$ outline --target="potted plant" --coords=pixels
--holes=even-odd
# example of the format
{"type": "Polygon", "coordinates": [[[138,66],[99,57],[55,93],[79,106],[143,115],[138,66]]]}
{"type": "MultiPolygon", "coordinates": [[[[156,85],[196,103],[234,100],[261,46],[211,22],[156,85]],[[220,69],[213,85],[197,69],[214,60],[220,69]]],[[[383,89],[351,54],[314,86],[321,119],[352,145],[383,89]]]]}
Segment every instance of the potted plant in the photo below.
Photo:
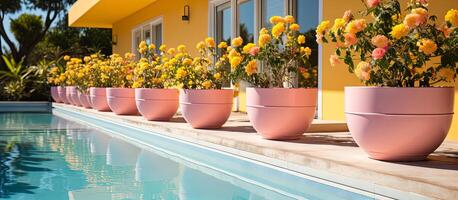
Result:
{"type": "Polygon", "coordinates": [[[289,140],[299,138],[308,128],[312,122],[315,116],[317,101],[317,68],[311,64],[309,57],[311,54],[311,49],[305,45],[307,37],[299,33],[300,28],[292,16],[274,16],[270,20],[273,26],[270,30],[264,28],[260,31],[259,36],[258,44],[249,43],[244,46],[242,44],[241,38],[237,38],[232,41],[232,48],[227,54],[234,76],[249,83],[252,87],[246,88],[247,102],[247,111],[249,119],[256,131],[265,139],[280,140],[289,140]],[[263,69],[258,69],[263,65],[263,69]]]}
{"type": "Polygon", "coordinates": [[[90,103],[93,109],[100,111],[111,111],[111,110],[108,104],[106,92],[108,87],[111,85],[110,78],[108,74],[111,69],[108,65],[109,64],[107,58],[100,54],[97,54],[97,56],[92,57],[90,62],[86,64],[90,71],[89,76],[92,81],[91,87],[89,89],[89,93],[90,103]]]}
{"type": "Polygon", "coordinates": [[[48,84],[51,85],[51,96],[55,103],[62,103],[63,101],[63,100],[60,96],[58,88],[61,83],[60,81],[61,81],[60,77],[61,71],[59,67],[58,66],[54,66],[50,68],[47,74],[48,77],[47,78],[48,84]]]}
{"type": "Polygon", "coordinates": [[[330,59],[332,66],[342,61],[348,66],[349,71],[357,76],[367,87],[345,87],[345,110],[348,126],[353,137],[358,145],[374,159],[392,161],[404,161],[423,160],[441,144],[447,135],[453,116],[454,88],[445,86],[454,82],[457,70],[456,65],[458,54],[457,38],[458,11],[453,9],[447,12],[443,25],[436,22],[437,17],[428,13],[428,2],[424,0],[411,0],[408,4],[405,15],[401,13],[401,6],[397,0],[372,0],[365,2],[366,9],[362,12],[370,22],[363,19],[355,19],[348,11],[343,18],[336,19],[332,27],[329,21],[322,22],[317,28],[317,35],[318,41],[337,43],[335,54],[330,59]]]}
{"type": "Polygon", "coordinates": [[[85,64],[77,70],[77,79],[76,83],[77,87],[77,91],[78,99],[83,108],[92,108],[92,106],[90,100],[89,89],[93,84],[93,80],[91,76],[92,71],[91,70],[92,58],[96,61],[99,56],[100,55],[94,54],[90,56],[85,56],[83,60],[85,64]]]}
{"type": "Polygon", "coordinates": [[[66,97],[69,102],[71,105],[80,106],[79,100],[78,98],[76,86],[75,87],[77,76],[76,71],[82,64],[82,60],[78,58],[73,58],[67,57],[66,69],[65,73],[66,79],[65,77],[66,83],[66,97]]]}
{"type": "MultiPolygon", "coordinates": [[[[135,88],[135,99],[138,110],[141,115],[148,120],[163,121],[167,121],[171,119],[177,111],[179,103],[178,104],[179,91],[175,88],[173,88],[173,82],[171,78],[175,75],[176,68],[169,64],[168,60],[170,55],[167,54],[165,45],[161,45],[161,57],[155,53],[156,49],[154,44],[147,45],[145,41],[142,41],[139,46],[138,50],[142,57],[137,64],[136,68],[134,70],[134,79],[133,88],[135,88]]],[[[185,54],[185,46],[179,46],[178,48],[181,54],[185,54]]],[[[180,58],[172,58],[176,60],[180,58]]]]}
{"type": "Polygon", "coordinates": [[[111,55],[108,61],[108,70],[104,72],[106,72],[106,76],[110,79],[111,87],[107,88],[106,92],[108,104],[110,108],[115,114],[120,115],[134,115],[138,114],[135,99],[135,90],[132,86],[133,68],[134,70],[135,64],[134,59],[135,55],[131,53],[126,53],[124,58],[117,54],[111,55]]]}
{"type": "MultiPolygon", "coordinates": [[[[212,60],[215,57],[216,49],[213,38],[206,38],[205,42],[198,42],[197,47],[201,56],[193,58],[188,54],[178,53],[174,58],[169,60],[169,66],[178,68],[174,78],[179,88],[181,88],[179,99],[183,116],[188,123],[194,128],[210,129],[219,128],[226,122],[231,113],[233,97],[234,93],[233,89],[223,89],[223,83],[228,82],[230,70],[223,66],[219,60],[214,66],[212,60]]],[[[168,54],[175,54],[173,48],[168,54]]]]}

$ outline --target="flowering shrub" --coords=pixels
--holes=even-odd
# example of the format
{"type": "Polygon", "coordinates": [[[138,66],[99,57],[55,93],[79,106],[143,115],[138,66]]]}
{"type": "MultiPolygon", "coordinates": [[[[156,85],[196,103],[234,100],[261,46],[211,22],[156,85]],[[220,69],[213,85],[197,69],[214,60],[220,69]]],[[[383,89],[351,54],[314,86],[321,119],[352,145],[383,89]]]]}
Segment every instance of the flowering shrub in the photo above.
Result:
{"type": "Polygon", "coordinates": [[[456,63],[458,59],[458,29],[458,10],[452,9],[446,13],[444,23],[440,24],[436,22],[437,17],[428,13],[428,0],[412,0],[408,3],[407,12],[404,18],[401,12],[401,6],[397,0],[367,0],[365,4],[366,10],[362,11],[363,15],[371,17],[370,22],[363,19],[354,19],[351,11],[347,11],[342,18],[335,19],[333,25],[328,21],[323,21],[317,28],[317,42],[334,42],[336,46],[335,54],[330,57],[331,66],[334,66],[342,61],[347,65],[350,72],[355,74],[365,85],[397,87],[429,87],[439,83],[454,82],[457,70],[456,63]]]}
{"type": "Polygon", "coordinates": [[[104,83],[105,82],[108,87],[119,88],[131,88],[133,84],[133,72],[136,65],[134,59],[135,55],[131,53],[126,53],[124,58],[118,54],[113,54],[109,56],[108,60],[102,63],[101,68],[101,72],[100,77],[104,83]]]}
{"type": "MultiPolygon", "coordinates": [[[[221,89],[224,83],[229,82],[230,71],[227,67],[227,60],[223,57],[214,63],[213,60],[216,56],[216,45],[213,38],[208,37],[203,41],[199,42],[196,47],[201,55],[193,58],[189,54],[183,53],[177,54],[174,58],[169,61],[170,65],[178,66],[175,76],[175,80],[179,88],[190,89],[221,89]]],[[[217,47],[224,51],[228,47],[222,43],[217,47]]]]}
{"type": "Polygon", "coordinates": [[[227,51],[227,55],[234,77],[247,81],[256,87],[268,88],[269,87],[317,87],[317,70],[316,66],[311,66],[309,57],[311,54],[311,49],[305,46],[306,36],[299,34],[300,27],[292,16],[278,17],[280,16],[274,16],[269,19],[273,26],[270,30],[263,28],[259,33],[258,44],[249,43],[242,47],[243,42],[242,38],[235,38],[232,42],[232,47],[227,51]],[[262,70],[258,69],[261,65],[265,66],[262,70]]]}

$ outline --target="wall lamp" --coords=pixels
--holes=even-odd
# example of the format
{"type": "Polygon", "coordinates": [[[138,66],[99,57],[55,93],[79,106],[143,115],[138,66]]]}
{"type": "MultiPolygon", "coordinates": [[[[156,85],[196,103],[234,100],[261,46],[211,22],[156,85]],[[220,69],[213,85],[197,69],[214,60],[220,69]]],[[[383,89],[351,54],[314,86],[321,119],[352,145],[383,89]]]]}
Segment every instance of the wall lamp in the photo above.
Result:
{"type": "Polygon", "coordinates": [[[189,5],[185,5],[183,9],[183,13],[184,12],[182,17],[182,21],[189,21],[190,19],[190,7],[189,5]]]}

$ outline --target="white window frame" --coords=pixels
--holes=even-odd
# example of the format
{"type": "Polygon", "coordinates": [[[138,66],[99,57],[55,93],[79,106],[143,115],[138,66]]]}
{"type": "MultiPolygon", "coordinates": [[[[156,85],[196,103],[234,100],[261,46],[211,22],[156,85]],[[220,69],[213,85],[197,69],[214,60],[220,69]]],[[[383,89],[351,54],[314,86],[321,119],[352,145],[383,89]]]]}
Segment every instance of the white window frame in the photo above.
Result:
{"type": "MultiPolygon", "coordinates": [[[[237,6],[238,0],[209,0],[208,13],[209,22],[208,27],[208,34],[211,38],[216,36],[216,28],[215,24],[216,18],[216,8],[220,5],[229,2],[231,3],[231,23],[232,21],[231,30],[231,38],[236,38],[238,35],[238,11],[237,6]]],[[[318,120],[323,118],[323,98],[322,94],[323,82],[322,51],[322,45],[318,45],[318,97],[317,116],[318,120]]],[[[254,21],[255,30],[260,30],[262,26],[262,0],[254,0],[254,4],[255,10],[254,9],[255,23],[254,21]]],[[[293,0],[284,0],[284,6],[285,10],[284,15],[293,15],[293,0]]],[[[319,7],[318,16],[319,21],[323,21],[323,0],[318,0],[319,7]]],[[[258,38],[259,31],[254,31],[254,41],[257,42],[258,38]]],[[[239,101],[237,96],[235,104],[236,109],[239,110],[239,101]]]]}
{"type": "Polygon", "coordinates": [[[155,26],[161,24],[161,41],[164,41],[164,34],[163,17],[161,16],[146,21],[134,27],[131,32],[131,49],[133,53],[137,51],[137,45],[135,42],[135,32],[140,31],[141,35],[141,41],[143,41],[145,39],[144,34],[144,27],[148,27],[151,28],[150,33],[150,37],[152,41],[154,31],[152,30],[152,26],[155,26]]]}

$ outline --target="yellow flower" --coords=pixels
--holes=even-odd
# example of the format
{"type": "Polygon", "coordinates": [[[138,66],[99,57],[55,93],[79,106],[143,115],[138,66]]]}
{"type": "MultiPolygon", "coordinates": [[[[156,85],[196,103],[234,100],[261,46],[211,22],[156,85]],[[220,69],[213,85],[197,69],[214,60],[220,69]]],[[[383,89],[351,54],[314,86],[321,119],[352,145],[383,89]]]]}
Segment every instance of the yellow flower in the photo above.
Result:
{"type": "Polygon", "coordinates": [[[284,21],[287,23],[294,23],[295,21],[294,17],[290,15],[284,17],[284,21]]]}
{"type": "Polygon", "coordinates": [[[342,18],[337,18],[336,20],[335,18],[334,24],[332,28],[333,33],[334,32],[337,32],[337,30],[345,26],[346,21],[342,18]]]}
{"type": "Polygon", "coordinates": [[[437,76],[441,79],[445,81],[448,81],[449,82],[454,80],[455,79],[455,75],[456,75],[454,70],[449,68],[444,68],[444,67],[442,68],[438,71],[437,76]]]}
{"type": "Polygon", "coordinates": [[[224,42],[220,42],[218,46],[218,48],[223,49],[227,48],[228,47],[227,43],[223,41],[224,42]]]}
{"type": "Polygon", "coordinates": [[[86,62],[86,63],[90,61],[91,59],[91,57],[89,56],[85,56],[84,58],[84,62],[86,62]]]}
{"type": "Polygon", "coordinates": [[[269,20],[271,24],[284,23],[285,21],[282,17],[278,16],[272,16],[269,20]]]}
{"type": "Polygon", "coordinates": [[[366,28],[366,21],[363,19],[358,19],[349,22],[346,27],[346,32],[349,33],[355,34],[361,31],[365,28],[366,28]]]}
{"type": "Polygon", "coordinates": [[[130,74],[126,75],[126,80],[130,80],[128,81],[132,80],[132,76],[133,75],[130,74]]]}
{"type": "Polygon", "coordinates": [[[301,46],[300,51],[302,54],[307,56],[307,57],[311,55],[312,51],[309,47],[304,47],[306,48],[302,47],[301,46]]]}
{"type": "Polygon", "coordinates": [[[232,46],[237,47],[238,47],[243,44],[243,39],[240,37],[236,37],[238,38],[234,38],[232,41],[232,46]]]}
{"type": "Polygon", "coordinates": [[[153,44],[151,44],[148,46],[149,50],[153,50],[157,47],[153,44]]]}
{"type": "Polygon", "coordinates": [[[177,48],[178,51],[183,53],[184,52],[186,51],[186,46],[184,45],[178,45],[177,48]]]}
{"type": "Polygon", "coordinates": [[[141,41],[138,47],[140,48],[138,49],[142,49],[147,48],[147,46],[146,41],[141,41]]]}
{"type": "Polygon", "coordinates": [[[285,28],[284,23],[280,22],[281,23],[277,23],[272,29],[272,35],[276,38],[278,39],[285,30],[285,28]]]}
{"type": "Polygon", "coordinates": [[[357,65],[357,66],[354,72],[357,77],[361,80],[365,80],[365,81],[370,79],[370,75],[371,67],[369,63],[362,61],[357,65]]]}
{"type": "Polygon", "coordinates": [[[69,61],[71,57],[67,55],[65,55],[64,58],[65,61],[69,61]]]}
{"type": "Polygon", "coordinates": [[[294,23],[295,24],[291,24],[289,28],[291,29],[289,30],[296,31],[300,30],[300,26],[298,24],[294,23]]]}
{"type": "Polygon", "coordinates": [[[249,62],[245,67],[245,71],[247,74],[247,75],[251,76],[253,74],[257,72],[257,64],[256,60],[253,60],[249,62]]]}
{"type": "Polygon", "coordinates": [[[202,85],[205,89],[208,89],[212,86],[212,82],[208,80],[207,80],[203,82],[202,85]]]}
{"type": "Polygon", "coordinates": [[[159,49],[161,52],[165,52],[167,48],[167,46],[163,44],[163,45],[160,46],[159,49]]]}
{"type": "Polygon", "coordinates": [[[262,28],[259,32],[259,35],[266,34],[270,33],[269,32],[266,28],[262,28]]]}
{"type": "Polygon", "coordinates": [[[393,38],[398,39],[399,39],[405,36],[409,33],[409,31],[408,27],[407,27],[403,24],[399,24],[393,27],[391,32],[390,33],[393,38]]]}
{"type": "Polygon", "coordinates": [[[256,45],[252,43],[249,43],[243,47],[243,52],[247,54],[251,52],[250,51],[253,47],[257,46],[256,45]]]}
{"type": "Polygon", "coordinates": [[[417,46],[419,47],[419,51],[425,53],[423,54],[429,55],[433,53],[437,50],[437,46],[435,42],[429,39],[421,39],[421,40],[417,42],[417,46]]]}
{"type": "Polygon", "coordinates": [[[183,68],[185,67],[181,67],[179,68],[178,68],[175,76],[178,80],[179,79],[186,77],[187,73],[185,69],[183,68]]]}
{"type": "Polygon", "coordinates": [[[448,11],[445,16],[445,21],[449,22],[453,25],[451,26],[458,26],[458,10],[454,9],[452,9],[448,11]]]}
{"type": "Polygon", "coordinates": [[[330,21],[327,20],[322,22],[317,26],[316,31],[318,33],[323,33],[328,29],[330,28],[330,21]]]}
{"type": "Polygon", "coordinates": [[[207,47],[215,47],[215,42],[213,38],[209,37],[208,36],[205,40],[205,45],[206,43],[207,47]]]}
{"type": "Polygon", "coordinates": [[[234,70],[235,70],[240,63],[241,63],[242,59],[242,57],[240,56],[235,56],[230,59],[231,69],[234,70]]]}
{"type": "Polygon", "coordinates": [[[192,60],[188,58],[187,58],[183,60],[183,65],[191,65],[192,64],[192,60]]]}
{"type": "Polygon", "coordinates": [[[268,34],[264,34],[260,35],[258,40],[258,44],[260,47],[264,47],[265,45],[266,44],[270,42],[271,40],[271,36],[268,34]]]}
{"type": "Polygon", "coordinates": [[[213,77],[217,80],[219,80],[221,78],[221,74],[220,73],[216,73],[216,75],[215,73],[213,77]]]}
{"type": "Polygon", "coordinates": [[[201,41],[202,42],[197,43],[196,46],[197,49],[204,49],[205,47],[205,42],[201,41]]]}
{"type": "Polygon", "coordinates": [[[176,53],[176,52],[175,48],[171,48],[166,52],[170,55],[172,55],[176,53]]]}
{"type": "Polygon", "coordinates": [[[304,35],[299,35],[297,39],[297,42],[300,44],[304,44],[305,43],[305,39],[306,39],[304,35]]]}

